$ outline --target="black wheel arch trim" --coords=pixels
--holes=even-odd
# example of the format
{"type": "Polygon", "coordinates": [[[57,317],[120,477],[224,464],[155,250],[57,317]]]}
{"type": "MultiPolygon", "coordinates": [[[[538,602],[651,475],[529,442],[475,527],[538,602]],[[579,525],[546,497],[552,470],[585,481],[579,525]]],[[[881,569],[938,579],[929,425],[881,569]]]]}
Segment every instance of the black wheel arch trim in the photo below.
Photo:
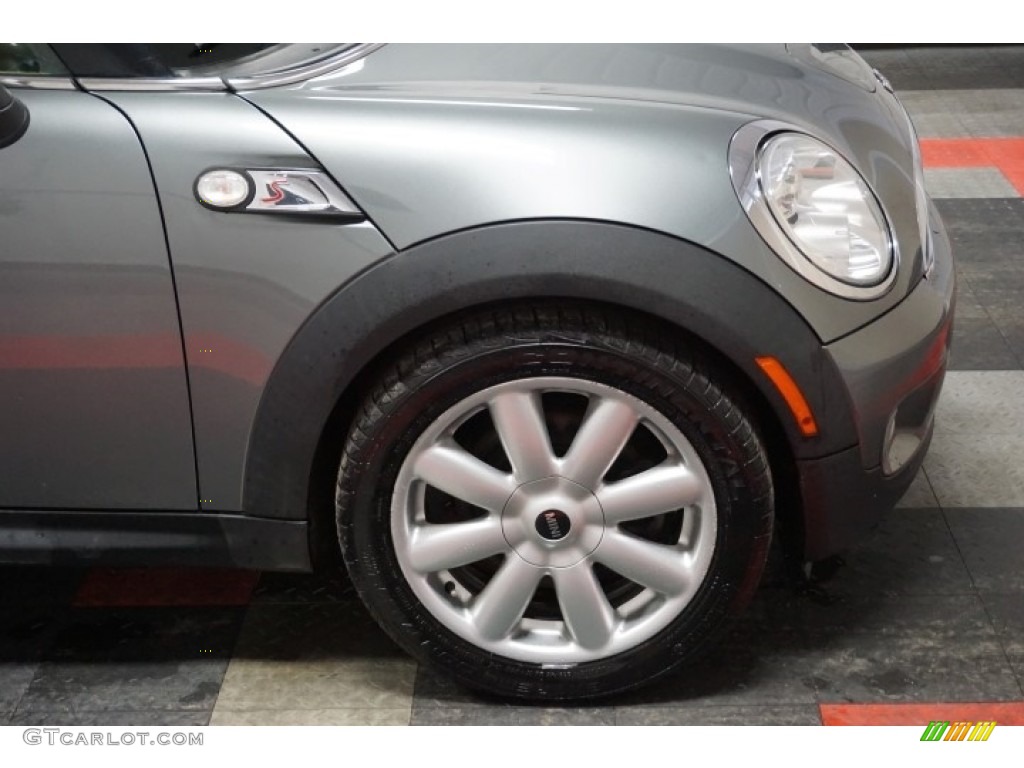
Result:
{"type": "MultiPolygon", "coordinates": [[[[499,302],[547,298],[598,302],[649,315],[694,337],[732,363],[770,408],[796,460],[831,455],[858,442],[850,402],[841,378],[814,331],[778,293],[733,262],[692,243],[644,229],[592,221],[550,220],[503,223],[459,232],[429,240],[381,260],[332,294],[306,321],[280,356],[264,390],[249,439],[243,486],[243,508],[247,514],[280,519],[306,519],[318,493],[333,503],[333,473],[326,491],[312,481],[325,427],[348,428],[339,414],[360,398],[359,379],[383,351],[429,324],[460,311],[499,302]],[[777,356],[800,386],[820,426],[817,438],[801,437],[781,397],[755,365],[755,356],[777,356]]],[[[316,515],[311,515],[314,544],[318,538],[316,515]]]]}

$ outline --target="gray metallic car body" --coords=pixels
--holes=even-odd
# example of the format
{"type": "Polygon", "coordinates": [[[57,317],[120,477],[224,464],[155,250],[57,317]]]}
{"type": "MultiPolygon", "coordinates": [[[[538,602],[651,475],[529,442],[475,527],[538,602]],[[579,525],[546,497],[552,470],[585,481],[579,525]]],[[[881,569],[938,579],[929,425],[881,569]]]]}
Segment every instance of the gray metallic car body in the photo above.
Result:
{"type": "Polygon", "coordinates": [[[299,569],[309,567],[308,540],[330,539],[333,481],[348,414],[377,361],[409,334],[459,309],[540,296],[588,299],[655,315],[729,365],[759,412],[771,439],[776,472],[794,508],[780,511],[811,559],[833,553],[904,491],[924,453],[948,344],[954,289],[948,243],[930,210],[935,269],[925,278],[925,250],[915,206],[914,135],[900,104],[883,88],[860,88],[778,46],[385,46],[311,80],[252,90],[153,90],[91,78],[88,91],[14,87],[33,118],[26,136],[0,150],[1,334],[12,351],[0,367],[5,427],[1,433],[0,556],[7,560],[161,559],[299,569]],[[899,249],[899,270],[891,290],[872,302],[843,300],[811,285],[779,260],[744,215],[728,172],[729,144],[739,127],[761,119],[777,120],[825,140],[852,160],[887,208],[899,249]],[[197,175],[209,167],[324,168],[367,215],[358,224],[225,214],[199,206],[192,191],[197,175]],[[898,473],[882,472],[884,432],[892,410],[919,389],[922,448],[898,473]],[[799,434],[781,396],[753,363],[756,355],[775,355],[799,384],[822,428],[815,438],[799,434]],[[47,366],[25,350],[26,341],[52,352],[47,366]]]}

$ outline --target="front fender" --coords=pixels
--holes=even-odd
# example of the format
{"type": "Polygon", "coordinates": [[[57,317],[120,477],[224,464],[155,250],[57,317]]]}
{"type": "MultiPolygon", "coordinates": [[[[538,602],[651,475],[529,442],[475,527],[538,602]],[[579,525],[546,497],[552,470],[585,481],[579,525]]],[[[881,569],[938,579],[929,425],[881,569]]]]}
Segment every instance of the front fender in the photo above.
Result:
{"type": "Polygon", "coordinates": [[[598,222],[563,220],[505,223],[446,235],[388,257],[349,282],[324,302],[295,335],[276,364],[262,396],[250,438],[244,476],[243,510],[256,516],[305,519],[311,496],[311,472],[324,429],[335,409],[362,396],[356,379],[381,352],[417,329],[454,312],[491,303],[543,297],[596,301],[650,314],[701,339],[732,363],[776,413],[796,458],[824,456],[854,445],[857,439],[846,391],[821,342],[799,314],[768,286],[732,262],[696,245],[651,231],[598,222]],[[775,355],[799,384],[820,426],[817,438],[802,438],[782,399],[755,365],[755,356],[775,355]]]}

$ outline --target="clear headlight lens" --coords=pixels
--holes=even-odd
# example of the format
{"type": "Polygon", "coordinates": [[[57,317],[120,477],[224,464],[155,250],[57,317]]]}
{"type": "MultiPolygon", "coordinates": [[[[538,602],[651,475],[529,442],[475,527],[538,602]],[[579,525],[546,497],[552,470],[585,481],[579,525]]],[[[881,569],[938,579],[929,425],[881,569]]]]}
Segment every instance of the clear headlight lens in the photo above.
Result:
{"type": "Polygon", "coordinates": [[[813,265],[835,279],[852,286],[872,286],[884,281],[892,266],[893,257],[892,239],[881,207],[859,173],[841,156],[825,144],[803,134],[781,133],[770,137],[761,147],[758,158],[759,181],[764,198],[779,226],[797,248],[813,265]]]}

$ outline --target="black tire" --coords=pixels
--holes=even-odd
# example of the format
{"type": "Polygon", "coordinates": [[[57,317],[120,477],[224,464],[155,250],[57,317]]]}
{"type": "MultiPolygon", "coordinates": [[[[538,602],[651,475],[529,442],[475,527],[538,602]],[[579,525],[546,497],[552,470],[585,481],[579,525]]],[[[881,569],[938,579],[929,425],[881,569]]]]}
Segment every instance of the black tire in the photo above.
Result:
{"type": "Polygon", "coordinates": [[[383,370],[355,415],[341,461],[337,493],[337,522],[342,551],[353,583],[372,614],[389,635],[419,661],[434,666],[467,687],[503,697],[550,701],[578,700],[616,694],[648,683],[701,653],[750,599],[761,577],[770,543],[773,520],[773,487],[765,449],[740,394],[726,374],[660,324],[601,308],[540,303],[468,314],[430,332],[403,351],[383,370]],[[705,466],[718,512],[710,567],[693,597],[662,630],[634,646],[603,658],[560,666],[513,659],[481,648],[452,631],[425,607],[405,576],[395,550],[391,524],[393,491],[404,460],[419,437],[447,410],[477,392],[497,384],[541,376],[567,377],[614,387],[652,406],[687,438],[705,466]]]}

